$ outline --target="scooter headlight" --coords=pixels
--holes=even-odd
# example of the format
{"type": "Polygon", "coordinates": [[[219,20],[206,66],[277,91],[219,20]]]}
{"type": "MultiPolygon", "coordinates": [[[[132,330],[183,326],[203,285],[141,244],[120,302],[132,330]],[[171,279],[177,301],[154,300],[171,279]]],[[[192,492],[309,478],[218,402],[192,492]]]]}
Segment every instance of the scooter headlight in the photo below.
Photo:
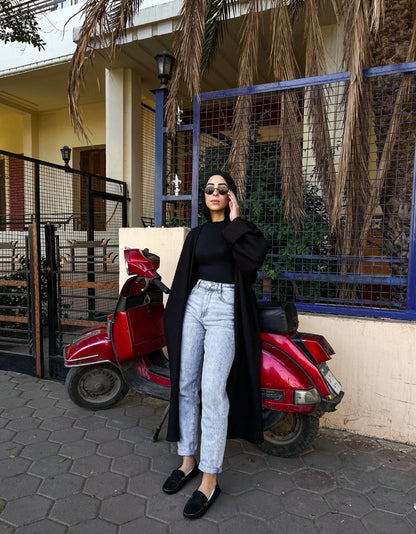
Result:
{"type": "Polygon", "coordinates": [[[127,274],[128,275],[130,276],[129,265],[127,260],[125,257],[125,267],[127,274]]]}
{"type": "Polygon", "coordinates": [[[320,394],[316,388],[312,388],[308,390],[294,390],[294,404],[299,405],[313,405],[318,404],[321,400],[320,394]]]}

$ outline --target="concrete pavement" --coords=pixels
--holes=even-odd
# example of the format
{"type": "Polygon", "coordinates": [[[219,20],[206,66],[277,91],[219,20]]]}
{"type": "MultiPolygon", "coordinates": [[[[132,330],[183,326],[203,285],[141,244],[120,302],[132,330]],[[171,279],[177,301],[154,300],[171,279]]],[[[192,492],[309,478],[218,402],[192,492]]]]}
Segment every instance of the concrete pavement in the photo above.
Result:
{"type": "Polygon", "coordinates": [[[0,371],[0,534],[183,534],[194,532],[201,534],[316,534],[320,533],[355,534],[416,534],[416,447],[325,429],[321,430],[312,450],[295,459],[285,459],[269,456],[244,441],[230,440],[227,445],[224,470],[219,479],[223,492],[202,520],[190,521],[182,516],[183,507],[188,497],[198,485],[199,477],[175,495],[169,496],[160,491],[165,477],[179,464],[174,445],[161,440],[157,444],[151,441],[152,430],[159,421],[166,403],[131,393],[116,407],[103,411],[93,412],[77,407],[69,400],[62,382],[41,379],[8,371],[0,371]]]}

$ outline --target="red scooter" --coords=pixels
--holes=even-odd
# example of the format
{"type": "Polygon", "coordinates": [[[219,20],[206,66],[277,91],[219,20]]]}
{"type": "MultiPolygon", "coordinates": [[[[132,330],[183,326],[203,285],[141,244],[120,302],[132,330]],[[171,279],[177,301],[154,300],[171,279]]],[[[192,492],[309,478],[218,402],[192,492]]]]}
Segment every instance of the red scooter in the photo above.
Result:
{"type": "MultiPolygon", "coordinates": [[[[110,407],[122,399],[130,388],[139,393],[168,401],[170,396],[169,363],[164,351],[165,343],[163,328],[163,294],[170,290],[163,284],[157,270],[159,266],[159,257],[145,250],[125,249],[126,266],[129,277],[121,290],[114,314],[108,318],[107,326],[88,331],[75,339],[65,348],[64,363],[69,369],[66,380],[66,384],[70,398],[80,406],[96,410],[110,407]]],[[[320,335],[297,332],[298,318],[294,304],[290,303],[283,307],[267,305],[259,306],[262,346],[261,387],[263,403],[263,415],[264,441],[260,448],[270,454],[285,457],[296,456],[308,449],[318,433],[320,416],[324,413],[334,411],[344,395],[340,384],[330,371],[326,363],[334,352],[324,337],[320,335]]],[[[156,441],[167,412],[166,408],[163,420],[153,436],[156,441]]]]}

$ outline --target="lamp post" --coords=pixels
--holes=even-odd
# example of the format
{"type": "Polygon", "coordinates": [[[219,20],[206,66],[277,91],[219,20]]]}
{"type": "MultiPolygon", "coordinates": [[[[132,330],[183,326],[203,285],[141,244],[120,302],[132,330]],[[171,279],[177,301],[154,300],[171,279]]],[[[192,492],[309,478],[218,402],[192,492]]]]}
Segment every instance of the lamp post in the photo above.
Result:
{"type": "Polygon", "coordinates": [[[60,149],[62,157],[63,160],[65,164],[65,168],[68,169],[70,168],[69,163],[71,156],[72,149],[66,145],[60,149]]]}
{"type": "Polygon", "coordinates": [[[155,131],[156,133],[155,171],[155,227],[162,227],[164,223],[163,193],[165,185],[166,167],[166,140],[164,130],[164,119],[165,103],[167,91],[167,84],[171,78],[173,65],[175,58],[167,52],[163,51],[155,56],[157,67],[157,74],[160,81],[160,88],[153,91],[156,97],[155,131]]]}

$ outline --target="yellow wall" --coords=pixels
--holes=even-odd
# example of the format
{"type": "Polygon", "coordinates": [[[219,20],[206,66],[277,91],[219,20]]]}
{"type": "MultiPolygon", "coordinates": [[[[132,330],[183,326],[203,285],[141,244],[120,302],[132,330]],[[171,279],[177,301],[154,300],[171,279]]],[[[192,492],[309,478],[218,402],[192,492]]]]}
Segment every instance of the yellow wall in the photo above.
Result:
{"type": "Polygon", "coordinates": [[[316,314],[300,314],[300,330],[324,335],[336,352],[329,364],[332,371],[342,384],[345,396],[336,411],[324,417],[323,424],[336,428],[345,429],[366,435],[416,444],[416,371],[414,351],[416,344],[416,325],[412,322],[398,321],[383,319],[369,319],[316,314]]]}
{"type": "MultiPolygon", "coordinates": [[[[31,157],[37,157],[42,160],[62,165],[63,163],[60,151],[61,146],[67,145],[72,148],[85,147],[86,143],[76,136],[69,121],[68,110],[64,108],[51,112],[39,114],[37,123],[33,120],[33,128],[37,128],[39,148],[33,146],[31,151],[26,148],[24,140],[28,133],[24,118],[24,114],[0,108],[0,149],[25,155],[31,157]]],[[[82,111],[86,122],[91,145],[96,146],[105,145],[105,103],[103,101],[83,107],[82,111]]]]}
{"type": "Polygon", "coordinates": [[[0,149],[16,153],[23,153],[23,119],[22,114],[0,108],[0,149]]]}
{"type": "MultiPolygon", "coordinates": [[[[87,146],[85,142],[77,137],[69,121],[67,108],[63,108],[53,112],[41,113],[39,117],[39,159],[58,164],[63,164],[59,148],[66,145],[72,148],[87,146]]],[[[105,106],[104,101],[82,107],[82,111],[86,124],[88,124],[88,133],[91,145],[105,145],[105,106]]]]}

